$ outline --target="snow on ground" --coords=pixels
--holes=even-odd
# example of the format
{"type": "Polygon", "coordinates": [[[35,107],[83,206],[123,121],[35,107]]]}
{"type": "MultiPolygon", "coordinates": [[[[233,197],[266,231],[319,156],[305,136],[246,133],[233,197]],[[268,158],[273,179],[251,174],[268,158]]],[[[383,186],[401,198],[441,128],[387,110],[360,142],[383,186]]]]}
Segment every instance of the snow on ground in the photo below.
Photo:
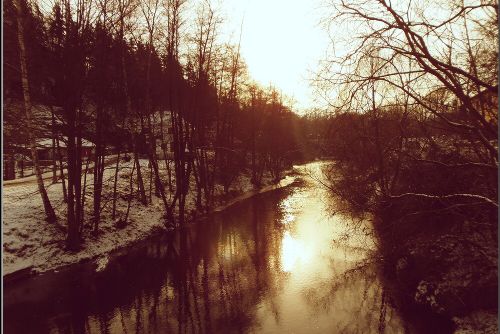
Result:
{"type": "Polygon", "coordinates": [[[490,334],[494,334],[498,333],[498,315],[497,310],[479,310],[461,318],[457,317],[453,318],[454,323],[457,325],[457,329],[455,330],[454,334],[473,334],[477,333],[490,334]]]}
{"type": "MultiPolygon", "coordinates": [[[[24,183],[36,182],[36,174],[31,175],[20,178],[18,178],[11,180],[3,180],[3,187],[17,185],[24,183]]],[[[42,177],[45,183],[50,182],[53,176],[53,172],[51,168],[51,170],[42,172],[42,177]]],[[[111,155],[106,158],[106,163],[107,165],[111,164],[116,161],[116,155],[111,155]]],[[[60,170],[58,164],[56,176],[60,179],[60,170]]],[[[63,171],[66,176],[67,173],[67,168],[64,166],[63,171]]],[[[89,168],[92,168],[93,162],[89,162],[89,168]]],[[[25,169],[25,173],[28,173],[28,169],[25,169]]],[[[34,172],[32,169],[31,171],[33,174],[34,172]]],[[[16,170],[16,175],[18,173],[16,170]]],[[[62,165],[65,166],[66,164],[62,165]]]]}
{"type": "MultiPolygon", "coordinates": [[[[88,259],[96,259],[97,268],[102,270],[107,264],[106,254],[114,250],[143,239],[157,231],[166,229],[162,218],[164,211],[161,199],[156,197],[153,188],[152,203],[147,206],[140,204],[135,198],[132,202],[128,223],[125,227],[117,227],[111,216],[111,196],[115,169],[115,163],[109,163],[104,175],[103,204],[102,216],[99,228],[100,232],[97,236],[92,235],[89,224],[92,210],[92,169],[89,168],[86,180],[86,197],[83,235],[84,241],[80,252],[72,253],[65,251],[66,204],[63,202],[62,183],[51,184],[45,181],[49,197],[58,217],[57,223],[52,224],[45,221],[43,208],[35,180],[3,186],[3,275],[30,268],[34,272],[43,272],[88,259]]],[[[232,199],[220,204],[216,209],[216,212],[254,194],[290,184],[294,179],[289,176],[276,185],[270,185],[270,175],[265,178],[264,183],[268,185],[258,190],[253,189],[248,175],[242,175],[231,188],[233,195],[232,199]]],[[[132,161],[127,162],[121,161],[118,186],[117,217],[124,216],[126,210],[132,161]]],[[[141,160],[141,168],[147,195],[149,191],[150,170],[147,160],[141,160]]],[[[194,189],[191,190],[186,202],[186,213],[194,211],[194,189]]],[[[215,196],[221,195],[222,187],[217,187],[215,196]]],[[[134,171],[134,188],[136,171],[134,171]]],[[[161,175],[167,175],[164,170],[161,175]]]]}

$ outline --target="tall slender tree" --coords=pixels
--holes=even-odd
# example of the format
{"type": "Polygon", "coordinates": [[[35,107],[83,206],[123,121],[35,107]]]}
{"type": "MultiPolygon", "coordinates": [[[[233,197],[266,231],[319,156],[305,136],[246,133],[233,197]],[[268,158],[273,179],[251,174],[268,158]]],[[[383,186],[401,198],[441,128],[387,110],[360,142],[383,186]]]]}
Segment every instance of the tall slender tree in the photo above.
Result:
{"type": "Polygon", "coordinates": [[[14,0],[14,4],[17,12],[17,31],[19,51],[20,72],[21,76],[22,88],[23,95],[24,109],[26,120],[26,125],[29,130],[28,133],[28,138],[37,181],[38,190],[41,196],[47,221],[55,221],[56,217],[55,213],[47,194],[44,184],[36,147],[37,146],[36,139],[33,132],[34,128],[28,76],[25,41],[24,36],[23,18],[25,17],[21,0],[14,0]]]}

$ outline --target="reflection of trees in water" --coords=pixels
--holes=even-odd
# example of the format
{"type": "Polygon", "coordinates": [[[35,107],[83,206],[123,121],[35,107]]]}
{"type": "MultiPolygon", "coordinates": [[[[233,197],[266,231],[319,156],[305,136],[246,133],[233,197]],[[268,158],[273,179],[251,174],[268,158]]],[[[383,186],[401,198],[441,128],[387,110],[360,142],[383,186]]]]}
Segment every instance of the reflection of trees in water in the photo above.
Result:
{"type": "MultiPolygon", "coordinates": [[[[355,182],[344,184],[339,181],[343,179],[335,163],[322,162],[314,165],[304,172],[310,182],[314,184],[319,199],[321,198],[325,209],[324,216],[332,219],[336,219],[335,224],[342,226],[339,233],[332,237],[333,247],[346,256],[346,263],[332,258],[330,263],[334,276],[319,284],[320,288],[310,288],[304,291],[303,295],[313,313],[328,312],[333,308],[334,315],[337,325],[336,332],[341,333],[399,333],[402,327],[399,318],[392,315],[396,312],[390,305],[390,299],[378,275],[378,270],[381,260],[377,245],[378,241],[375,235],[370,221],[371,217],[367,206],[353,197],[354,189],[349,188],[357,183],[355,182]],[[346,316],[343,320],[339,314],[346,311],[346,316]]],[[[404,331],[409,332],[405,326],[404,331]]]]}
{"type": "MultiPolygon", "coordinates": [[[[280,299],[288,277],[281,269],[281,248],[285,229],[282,225],[285,210],[276,205],[288,195],[286,191],[253,199],[207,221],[127,251],[126,255],[112,260],[104,272],[86,274],[76,271],[72,276],[60,281],[66,290],[51,292],[51,296],[60,295],[62,301],[59,306],[33,324],[30,329],[18,332],[87,333],[237,333],[260,330],[258,309],[264,307],[271,312],[276,323],[280,323],[282,317],[280,299]]],[[[338,269],[337,286],[328,280],[317,286],[323,288],[303,292],[313,314],[332,308],[332,317],[343,310],[337,309],[345,305],[351,316],[338,324],[339,332],[355,332],[368,328],[366,321],[357,325],[355,320],[369,319],[372,323],[369,328],[377,328],[378,313],[373,311],[373,305],[380,306],[381,287],[377,285],[374,270],[358,267],[358,274],[340,267],[338,263],[332,262],[332,266],[338,269]],[[339,296],[360,304],[356,308],[342,300],[338,301],[339,296]],[[367,317],[368,310],[372,316],[367,317]]],[[[391,317],[388,309],[386,319],[391,317]]]]}
{"type": "MultiPolygon", "coordinates": [[[[138,291],[133,301],[116,310],[119,316],[107,321],[114,322],[111,326],[99,326],[100,328],[111,327],[116,331],[127,333],[161,332],[196,333],[244,332],[260,326],[256,321],[256,307],[264,297],[272,304],[276,304],[273,300],[279,290],[279,279],[276,279],[276,269],[279,264],[275,257],[280,251],[280,237],[274,230],[274,223],[279,217],[274,207],[270,207],[263,201],[252,201],[251,205],[242,206],[237,216],[221,215],[224,224],[213,221],[179,232],[165,244],[159,244],[158,256],[163,258],[168,269],[165,273],[161,284],[154,285],[147,291],[138,291]],[[126,312],[129,307],[132,312],[126,312]]],[[[92,324],[86,332],[107,332],[99,330],[92,330],[92,324]]],[[[278,306],[274,306],[275,314],[279,318],[278,306]]],[[[152,256],[152,249],[148,249],[148,256],[152,256]]]]}
{"type": "MultiPolygon", "coordinates": [[[[284,231],[280,225],[282,213],[274,207],[269,207],[265,201],[252,201],[250,205],[241,207],[238,215],[222,215],[223,224],[212,221],[178,233],[159,249],[169,248],[166,265],[168,269],[162,282],[152,293],[153,299],[147,294],[138,294],[133,305],[135,312],[119,323],[124,332],[154,332],[163,331],[181,333],[196,333],[243,332],[260,328],[256,314],[258,303],[265,302],[276,322],[280,323],[280,308],[278,298],[283,289],[286,276],[281,269],[281,242],[284,231]]],[[[380,303],[382,292],[370,263],[365,261],[335,277],[335,284],[328,282],[330,289],[320,291],[310,290],[304,292],[313,312],[327,311],[334,305],[335,309],[345,304],[350,317],[340,320],[337,328],[339,332],[366,332],[367,328],[385,328],[386,303],[380,303]],[[336,301],[338,290],[352,302],[336,301]],[[382,305],[378,313],[372,309],[372,305],[382,305]],[[351,319],[365,319],[359,323],[351,319]]],[[[166,256],[158,249],[159,257],[166,256]]],[[[351,246],[350,253],[356,246],[351,246]]],[[[339,263],[331,263],[337,267],[339,263]]]]}
{"type": "MultiPolygon", "coordinates": [[[[312,315],[317,314],[331,314],[336,333],[401,333],[402,325],[398,317],[393,317],[395,311],[391,307],[389,298],[378,276],[377,265],[377,258],[370,257],[355,262],[346,264],[341,263],[331,264],[336,267],[335,275],[317,284],[315,288],[309,288],[303,291],[303,296],[309,307],[312,315]]],[[[404,328],[404,333],[408,332],[408,328],[404,328]]]]}
{"type": "Polygon", "coordinates": [[[322,210],[321,217],[325,222],[334,217],[338,218],[336,224],[342,226],[340,233],[332,237],[335,246],[342,248],[349,252],[362,252],[368,249],[377,249],[376,245],[377,239],[374,233],[371,222],[372,215],[367,207],[352,199],[354,191],[345,184],[339,182],[345,178],[340,174],[336,162],[328,161],[323,161],[307,165],[307,167],[303,167],[304,182],[309,185],[307,192],[314,195],[322,204],[322,210]]]}

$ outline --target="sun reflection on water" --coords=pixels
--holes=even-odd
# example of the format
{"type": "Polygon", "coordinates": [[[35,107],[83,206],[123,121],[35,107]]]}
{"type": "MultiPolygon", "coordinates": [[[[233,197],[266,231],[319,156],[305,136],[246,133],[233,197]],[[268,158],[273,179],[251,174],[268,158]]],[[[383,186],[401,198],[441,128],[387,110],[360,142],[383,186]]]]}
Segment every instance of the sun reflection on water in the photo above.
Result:
{"type": "Polygon", "coordinates": [[[281,258],[282,270],[286,272],[291,272],[294,267],[301,264],[307,263],[310,259],[311,255],[303,241],[296,239],[292,237],[289,231],[285,231],[282,241],[281,258]]]}
{"type": "Polygon", "coordinates": [[[334,248],[332,240],[335,236],[336,229],[340,229],[340,225],[336,217],[332,217],[325,213],[324,203],[318,199],[324,196],[321,192],[297,190],[282,200],[279,206],[281,213],[280,223],[284,230],[281,236],[280,261],[280,267],[282,271],[291,274],[289,283],[294,285],[301,286],[309,283],[319,277],[330,275],[331,271],[330,263],[328,259],[333,257],[344,259],[344,255],[334,248]]]}
{"type": "Polygon", "coordinates": [[[280,221],[285,230],[281,239],[281,268],[284,272],[293,273],[296,278],[304,276],[298,272],[302,272],[314,262],[314,244],[313,240],[309,240],[307,230],[311,228],[309,219],[301,214],[301,199],[299,194],[295,192],[292,195],[282,201],[279,205],[282,213],[282,217],[280,221]]]}

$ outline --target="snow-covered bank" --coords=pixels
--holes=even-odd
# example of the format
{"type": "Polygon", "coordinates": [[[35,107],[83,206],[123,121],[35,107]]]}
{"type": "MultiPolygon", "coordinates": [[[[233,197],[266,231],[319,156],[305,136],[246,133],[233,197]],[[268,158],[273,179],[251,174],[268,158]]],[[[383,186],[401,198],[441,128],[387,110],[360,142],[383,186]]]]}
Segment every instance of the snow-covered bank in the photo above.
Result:
{"type": "MultiPolygon", "coordinates": [[[[36,182],[37,176],[34,174],[20,178],[18,178],[11,180],[3,180],[3,186],[6,187],[15,186],[26,183],[36,182]]],[[[52,170],[46,171],[42,173],[42,178],[45,183],[50,183],[53,177],[53,172],[52,170]]],[[[107,156],[106,161],[106,165],[113,164],[116,160],[117,155],[110,155],[112,156],[107,156]]],[[[60,180],[60,170],[58,164],[56,176],[60,180]]],[[[64,174],[67,175],[67,169],[65,166],[63,169],[64,174]]],[[[93,162],[89,162],[89,168],[93,168],[93,162]]]]}
{"type": "MultiPolygon", "coordinates": [[[[45,221],[43,209],[35,181],[4,187],[3,192],[3,275],[7,275],[24,269],[30,272],[40,273],[84,260],[105,258],[107,253],[145,238],[165,228],[163,218],[163,206],[161,200],[152,194],[152,203],[145,206],[134,200],[131,207],[128,222],[125,227],[119,227],[111,217],[111,201],[107,195],[111,194],[114,175],[114,164],[106,169],[104,177],[105,182],[103,202],[105,203],[99,228],[101,232],[96,236],[92,235],[88,225],[91,217],[92,177],[90,169],[87,177],[85,215],[85,226],[83,230],[84,242],[80,251],[76,253],[70,253],[65,250],[65,234],[61,226],[65,226],[65,217],[66,205],[63,201],[61,182],[47,186],[48,194],[59,218],[58,224],[50,224],[45,221]]],[[[215,211],[219,211],[239,201],[259,193],[285,186],[293,182],[294,178],[290,176],[285,178],[277,184],[271,184],[269,176],[264,179],[266,186],[255,190],[250,182],[250,176],[243,173],[231,188],[231,198],[217,204],[215,211]]],[[[120,194],[117,206],[118,218],[126,211],[126,196],[129,192],[131,162],[122,162],[120,168],[118,189],[120,194]]],[[[186,204],[186,211],[189,215],[194,211],[195,205],[194,191],[191,191],[186,204]]],[[[143,176],[147,189],[149,176],[148,160],[141,160],[143,176]]],[[[216,199],[222,195],[222,187],[216,187],[216,199]]]]}
{"type": "Polygon", "coordinates": [[[463,317],[458,317],[452,318],[457,327],[453,334],[494,334],[498,333],[498,314],[496,310],[480,310],[463,317]]]}

